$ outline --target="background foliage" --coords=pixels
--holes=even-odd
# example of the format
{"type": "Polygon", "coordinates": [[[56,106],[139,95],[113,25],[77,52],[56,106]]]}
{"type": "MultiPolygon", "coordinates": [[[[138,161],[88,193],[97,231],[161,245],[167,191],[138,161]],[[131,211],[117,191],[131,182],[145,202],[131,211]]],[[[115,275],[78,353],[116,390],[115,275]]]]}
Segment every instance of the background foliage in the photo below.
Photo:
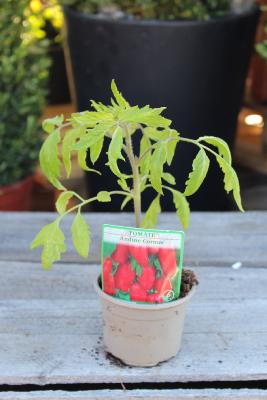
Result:
{"type": "Polygon", "coordinates": [[[193,19],[207,19],[210,17],[223,15],[230,10],[231,0],[61,0],[62,5],[68,5],[75,9],[83,12],[96,13],[105,7],[113,6],[127,14],[139,18],[150,19],[150,18],[166,20],[171,20],[184,18],[193,19]]]}
{"type": "Polygon", "coordinates": [[[38,39],[33,35],[29,21],[30,12],[27,0],[1,0],[0,27],[0,102],[0,186],[15,182],[25,177],[31,173],[38,157],[41,140],[38,121],[45,103],[46,85],[49,63],[47,56],[47,40],[38,39]]]}

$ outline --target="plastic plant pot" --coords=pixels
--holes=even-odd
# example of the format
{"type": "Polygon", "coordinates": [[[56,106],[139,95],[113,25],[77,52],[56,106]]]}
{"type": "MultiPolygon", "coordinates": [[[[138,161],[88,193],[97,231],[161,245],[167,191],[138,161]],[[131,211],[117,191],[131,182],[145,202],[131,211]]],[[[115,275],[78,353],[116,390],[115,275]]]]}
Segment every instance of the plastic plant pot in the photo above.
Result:
{"type": "Polygon", "coordinates": [[[107,352],[118,358],[124,363],[132,366],[147,367],[154,366],[175,356],[180,350],[186,312],[187,307],[196,290],[195,285],[185,297],[168,303],[160,304],[142,304],[121,300],[106,294],[102,290],[100,286],[100,278],[98,277],[94,283],[94,287],[102,303],[102,307],[104,326],[104,342],[107,352]]]}

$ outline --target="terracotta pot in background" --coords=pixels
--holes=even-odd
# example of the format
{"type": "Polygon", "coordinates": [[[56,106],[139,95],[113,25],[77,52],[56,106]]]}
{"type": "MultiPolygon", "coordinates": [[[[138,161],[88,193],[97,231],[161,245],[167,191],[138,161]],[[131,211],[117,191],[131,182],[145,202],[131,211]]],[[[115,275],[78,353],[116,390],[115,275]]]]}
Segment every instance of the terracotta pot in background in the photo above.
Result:
{"type": "Polygon", "coordinates": [[[27,211],[31,209],[31,204],[33,181],[33,176],[30,176],[20,181],[6,186],[0,187],[0,211],[27,211]]]}

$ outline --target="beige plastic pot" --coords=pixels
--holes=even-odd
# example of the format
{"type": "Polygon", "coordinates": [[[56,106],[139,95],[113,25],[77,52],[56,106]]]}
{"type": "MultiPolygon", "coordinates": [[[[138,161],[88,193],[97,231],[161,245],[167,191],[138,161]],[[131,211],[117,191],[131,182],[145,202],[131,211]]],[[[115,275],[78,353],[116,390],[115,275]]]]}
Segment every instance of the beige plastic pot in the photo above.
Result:
{"type": "Polygon", "coordinates": [[[104,328],[104,342],[107,351],[128,365],[144,367],[153,366],[176,355],[180,349],[186,309],[188,304],[195,292],[195,287],[193,287],[186,297],[164,304],[138,304],[118,299],[104,293],[99,286],[99,277],[94,284],[95,289],[100,298],[102,305],[104,328]]]}

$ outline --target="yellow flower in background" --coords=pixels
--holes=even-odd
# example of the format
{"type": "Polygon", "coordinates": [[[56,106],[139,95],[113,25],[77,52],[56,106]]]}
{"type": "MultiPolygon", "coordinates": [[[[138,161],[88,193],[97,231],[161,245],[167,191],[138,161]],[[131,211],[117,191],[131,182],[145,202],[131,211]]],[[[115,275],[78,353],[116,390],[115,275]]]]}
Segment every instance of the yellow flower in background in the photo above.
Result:
{"type": "Polygon", "coordinates": [[[39,0],[31,0],[30,5],[30,7],[33,13],[38,13],[42,10],[43,6],[42,2],[39,0]]]}
{"type": "Polygon", "coordinates": [[[63,24],[63,13],[59,4],[57,0],[30,0],[30,10],[31,14],[28,16],[28,20],[33,32],[33,34],[37,39],[44,38],[46,35],[45,29],[46,22],[50,22],[53,27],[59,34],[54,38],[56,42],[60,41],[61,37],[60,36],[60,31],[63,24]]]}

